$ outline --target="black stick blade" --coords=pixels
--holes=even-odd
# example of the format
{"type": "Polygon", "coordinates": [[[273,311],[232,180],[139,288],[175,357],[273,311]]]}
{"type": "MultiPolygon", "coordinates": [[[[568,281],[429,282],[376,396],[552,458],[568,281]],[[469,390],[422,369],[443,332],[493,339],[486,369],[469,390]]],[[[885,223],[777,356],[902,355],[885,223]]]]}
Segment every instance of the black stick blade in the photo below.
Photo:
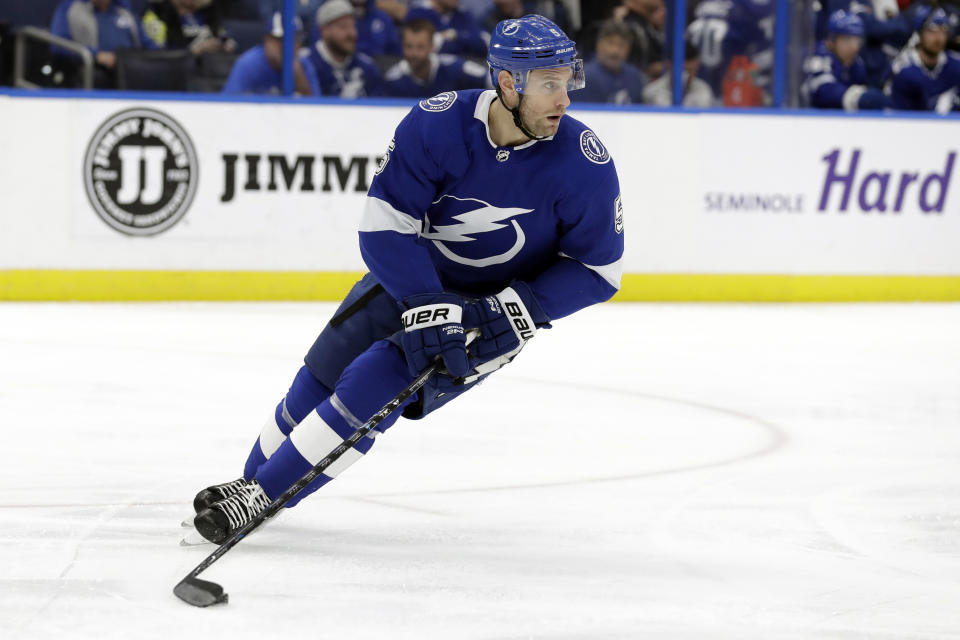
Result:
{"type": "Polygon", "coordinates": [[[228,602],[228,596],[220,585],[193,577],[187,576],[175,586],[173,591],[176,596],[188,604],[198,607],[207,607],[215,604],[228,602]]]}

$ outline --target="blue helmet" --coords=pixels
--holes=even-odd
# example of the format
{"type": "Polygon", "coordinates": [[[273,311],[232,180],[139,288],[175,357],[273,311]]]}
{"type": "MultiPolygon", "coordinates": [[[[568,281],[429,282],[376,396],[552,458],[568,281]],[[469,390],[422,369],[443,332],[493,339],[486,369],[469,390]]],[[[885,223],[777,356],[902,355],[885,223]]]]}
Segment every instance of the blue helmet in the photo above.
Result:
{"type": "Polygon", "coordinates": [[[572,75],[567,84],[568,91],[582,88],[585,84],[583,61],[576,57],[576,44],[553,22],[539,15],[526,15],[519,19],[505,20],[497,24],[492,34],[487,59],[494,87],[498,86],[497,76],[502,69],[513,74],[516,90],[522,94],[527,85],[527,72],[538,69],[571,67],[572,75]]]}
{"type": "Polygon", "coordinates": [[[932,27],[941,27],[946,28],[949,24],[949,20],[945,11],[940,8],[933,10],[930,6],[920,5],[914,14],[914,19],[913,23],[914,31],[918,32],[924,29],[932,27]]]}
{"type": "Polygon", "coordinates": [[[850,13],[844,10],[838,10],[831,14],[828,21],[827,29],[829,36],[836,36],[840,35],[847,36],[864,37],[865,33],[865,28],[863,20],[856,14],[850,13]]]}

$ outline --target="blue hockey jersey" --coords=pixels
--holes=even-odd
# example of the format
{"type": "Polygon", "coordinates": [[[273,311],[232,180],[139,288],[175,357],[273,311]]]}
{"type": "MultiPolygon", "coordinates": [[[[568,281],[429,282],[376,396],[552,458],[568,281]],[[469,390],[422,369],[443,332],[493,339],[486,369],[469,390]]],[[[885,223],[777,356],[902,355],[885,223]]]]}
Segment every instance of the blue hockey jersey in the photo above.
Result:
{"type": "Polygon", "coordinates": [[[322,95],[349,98],[376,96],[382,95],[382,79],[374,61],[368,56],[358,52],[340,64],[333,58],[321,39],[308,49],[307,57],[316,71],[322,95]]]}
{"type": "Polygon", "coordinates": [[[761,83],[767,81],[772,70],[773,48],[774,0],[705,0],[697,6],[694,20],[688,28],[688,37],[700,52],[700,68],[697,75],[709,84],[717,97],[721,96],[723,80],[732,58],[738,55],[747,55],[759,67],[761,83]]]}
{"type": "Polygon", "coordinates": [[[357,18],[357,50],[371,57],[381,55],[401,55],[402,51],[400,35],[390,15],[376,7],[375,0],[367,0],[363,14],[357,18]]]}
{"type": "Polygon", "coordinates": [[[514,147],[496,147],[488,132],[488,112],[497,95],[491,89],[444,93],[421,101],[401,122],[371,184],[360,229],[360,249],[368,267],[393,297],[399,300],[414,294],[450,291],[479,295],[499,292],[515,278],[527,282],[550,319],[561,318],[587,306],[610,298],[620,286],[623,249],[623,218],[618,178],[612,158],[597,136],[582,123],[565,115],[555,136],[514,147]]]}
{"type": "Polygon", "coordinates": [[[848,105],[844,104],[844,96],[852,85],[866,85],[866,70],[863,60],[858,57],[850,67],[845,67],[839,59],[822,42],[817,46],[815,55],[808,58],[804,64],[805,80],[801,88],[802,96],[807,105],[815,108],[856,110],[857,104],[848,105]]]}
{"type": "Polygon", "coordinates": [[[960,85],[960,57],[950,52],[941,53],[934,68],[929,70],[921,60],[916,49],[912,47],[893,62],[890,92],[894,108],[904,110],[936,110],[941,96],[954,92],[960,85]]]}
{"type": "Polygon", "coordinates": [[[816,30],[819,40],[827,37],[826,29],[829,16],[840,9],[857,15],[864,21],[865,41],[859,57],[864,60],[867,86],[881,87],[889,72],[889,61],[909,40],[912,30],[905,15],[900,14],[880,19],[871,0],[821,0],[822,10],[817,14],[816,30]]]}
{"type": "Polygon", "coordinates": [[[454,56],[443,54],[432,54],[430,59],[431,63],[429,80],[424,83],[412,75],[409,63],[405,60],[401,60],[384,74],[384,94],[393,97],[410,97],[423,98],[433,96],[445,91],[472,89],[487,86],[488,70],[486,66],[454,56]]]}

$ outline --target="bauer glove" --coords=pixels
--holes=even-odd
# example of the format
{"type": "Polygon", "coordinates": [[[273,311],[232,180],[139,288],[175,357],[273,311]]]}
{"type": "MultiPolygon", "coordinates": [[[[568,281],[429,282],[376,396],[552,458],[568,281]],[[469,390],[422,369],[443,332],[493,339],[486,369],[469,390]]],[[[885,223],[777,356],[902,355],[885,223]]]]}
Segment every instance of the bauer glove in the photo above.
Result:
{"type": "Polygon", "coordinates": [[[400,338],[410,372],[414,376],[418,375],[432,363],[437,357],[441,357],[448,373],[455,377],[465,376],[469,370],[465,341],[465,332],[461,321],[463,309],[461,297],[447,292],[438,294],[420,294],[404,298],[402,302],[407,309],[401,316],[404,332],[400,338]]]}
{"type": "Polygon", "coordinates": [[[510,361],[522,348],[526,341],[533,337],[538,327],[549,327],[549,319],[527,284],[518,280],[499,293],[468,303],[464,308],[463,325],[471,329],[480,329],[480,335],[471,344],[469,350],[471,368],[478,374],[483,375],[494,371],[510,361]]]}

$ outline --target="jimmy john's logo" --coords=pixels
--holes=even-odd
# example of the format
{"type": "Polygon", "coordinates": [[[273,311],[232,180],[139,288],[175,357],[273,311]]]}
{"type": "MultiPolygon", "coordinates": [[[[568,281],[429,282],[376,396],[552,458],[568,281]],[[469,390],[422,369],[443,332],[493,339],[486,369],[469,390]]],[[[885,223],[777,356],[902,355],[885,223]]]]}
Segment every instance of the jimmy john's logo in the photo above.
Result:
{"type": "Polygon", "coordinates": [[[197,189],[198,163],[193,143],[180,125],[170,117],[154,109],[136,108],[117,113],[98,128],[88,146],[83,166],[85,188],[91,205],[103,221],[116,230],[129,235],[153,235],[166,230],[178,222],[189,209],[197,189]]]}

